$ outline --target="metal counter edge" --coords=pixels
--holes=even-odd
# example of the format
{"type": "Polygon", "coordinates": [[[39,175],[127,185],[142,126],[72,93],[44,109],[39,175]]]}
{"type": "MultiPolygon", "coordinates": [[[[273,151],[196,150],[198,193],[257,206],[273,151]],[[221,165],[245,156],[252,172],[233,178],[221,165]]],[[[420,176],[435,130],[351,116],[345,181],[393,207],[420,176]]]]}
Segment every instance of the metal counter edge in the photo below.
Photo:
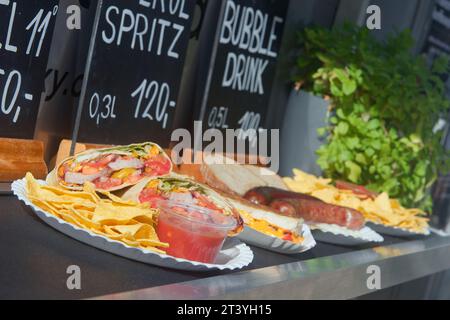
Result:
{"type": "Polygon", "coordinates": [[[229,274],[191,281],[132,291],[95,297],[91,299],[153,299],[185,300],[208,299],[242,300],[253,299],[350,299],[370,293],[377,289],[368,284],[374,270],[379,270],[381,290],[416,279],[450,269],[450,237],[436,237],[379,247],[331,256],[318,258],[275,266],[229,274]]]}

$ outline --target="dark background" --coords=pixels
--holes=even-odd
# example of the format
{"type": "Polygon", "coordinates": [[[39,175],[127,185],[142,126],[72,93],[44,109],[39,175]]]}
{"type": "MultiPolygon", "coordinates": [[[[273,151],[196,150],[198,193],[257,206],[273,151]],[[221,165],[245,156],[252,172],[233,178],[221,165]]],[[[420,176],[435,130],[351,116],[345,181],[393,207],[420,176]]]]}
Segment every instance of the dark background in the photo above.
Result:
{"type": "Polygon", "coordinates": [[[9,5],[0,5],[0,42],[2,46],[0,50],[0,69],[5,70],[5,75],[0,75],[0,100],[5,99],[7,109],[14,96],[18,76],[13,76],[8,89],[6,86],[7,78],[11,71],[16,70],[21,73],[21,83],[16,102],[11,112],[7,115],[0,110],[0,137],[24,138],[33,139],[36,121],[42,92],[44,91],[44,80],[51,41],[56,17],[52,14],[40,52],[39,57],[34,56],[41,38],[41,33],[37,32],[30,53],[26,54],[29,41],[35,25],[31,26],[29,30],[25,30],[42,8],[44,10],[38,26],[40,26],[48,12],[53,12],[54,5],[58,5],[59,0],[30,0],[26,1],[11,1],[9,5]],[[17,3],[11,35],[10,44],[17,47],[17,52],[7,51],[5,48],[13,3],[17,3]],[[20,112],[16,123],[12,122],[18,105],[21,107],[20,112]],[[25,94],[33,94],[32,101],[25,99],[25,94]]]}

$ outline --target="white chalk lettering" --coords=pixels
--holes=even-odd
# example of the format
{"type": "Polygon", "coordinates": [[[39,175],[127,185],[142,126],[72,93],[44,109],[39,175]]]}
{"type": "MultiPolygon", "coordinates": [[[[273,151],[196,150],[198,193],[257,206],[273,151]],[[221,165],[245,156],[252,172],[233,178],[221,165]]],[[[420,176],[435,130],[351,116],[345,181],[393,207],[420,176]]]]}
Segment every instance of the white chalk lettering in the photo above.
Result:
{"type": "Polygon", "coordinates": [[[13,52],[17,52],[17,47],[13,45],[10,44],[11,38],[14,22],[16,8],[17,4],[14,2],[12,5],[11,13],[9,22],[7,36],[5,46],[5,50],[13,52]]]}
{"type": "Polygon", "coordinates": [[[173,28],[178,31],[171,44],[168,51],[168,56],[177,59],[179,58],[179,54],[176,52],[175,51],[175,47],[182,34],[184,30],[184,27],[181,25],[177,24],[173,24],[173,28]]]}
{"type": "Polygon", "coordinates": [[[132,40],[131,47],[133,49],[135,48],[136,38],[139,38],[139,48],[142,52],[144,49],[144,36],[145,34],[148,30],[148,21],[143,14],[137,14],[135,27],[132,40]],[[143,27],[141,30],[139,29],[140,21],[144,22],[143,23],[143,27]]]}
{"type": "Polygon", "coordinates": [[[114,23],[111,20],[111,16],[110,18],[111,11],[115,11],[116,14],[119,14],[119,10],[118,8],[114,6],[110,6],[106,11],[106,17],[105,17],[107,22],[111,28],[111,35],[109,38],[105,30],[102,31],[102,38],[105,43],[109,44],[113,43],[116,35],[116,31],[114,23]]]}
{"type": "Polygon", "coordinates": [[[171,24],[171,22],[167,20],[163,19],[159,19],[158,22],[160,25],[161,26],[160,33],[158,48],[157,53],[159,55],[161,55],[163,45],[165,30],[167,26],[168,28],[171,24]]]}
{"type": "Polygon", "coordinates": [[[162,13],[169,13],[174,16],[181,19],[188,20],[190,16],[186,11],[186,0],[155,0],[151,1],[147,0],[139,0],[139,5],[140,5],[146,8],[150,8],[152,10],[158,11],[162,13]]]}
{"type": "Polygon", "coordinates": [[[43,43],[43,41],[47,33],[48,26],[49,26],[52,15],[55,16],[58,10],[58,6],[55,6],[52,11],[48,11],[41,23],[41,21],[44,11],[42,8],[26,28],[27,31],[33,27],[32,34],[29,41],[26,53],[27,55],[31,53],[31,51],[34,46],[34,41],[37,34],[40,33],[40,39],[35,53],[35,57],[39,57],[43,43]]]}
{"type": "Polygon", "coordinates": [[[117,46],[120,46],[121,44],[122,37],[124,32],[128,33],[129,32],[134,28],[135,19],[134,15],[132,11],[128,9],[124,9],[122,13],[121,20],[118,33],[117,42],[117,46]],[[128,16],[130,22],[127,26],[126,22],[128,16]]]}
{"type": "Polygon", "coordinates": [[[272,26],[270,34],[269,39],[267,50],[267,55],[274,58],[277,57],[277,52],[273,51],[272,48],[274,43],[277,39],[277,34],[276,32],[277,24],[279,24],[283,23],[283,19],[282,19],[278,17],[274,17],[274,19],[272,23],[272,26]]]}
{"type": "Polygon", "coordinates": [[[283,23],[283,19],[277,16],[271,17],[266,13],[262,13],[261,10],[236,4],[232,0],[228,0],[226,5],[219,41],[220,44],[230,44],[254,54],[264,55],[275,58],[277,57],[277,53],[273,48],[275,43],[278,39],[277,33],[279,24],[283,23]],[[268,30],[269,34],[265,34],[268,30]]]}
{"type": "Polygon", "coordinates": [[[244,53],[235,53],[230,51],[227,55],[222,82],[222,87],[240,91],[245,91],[262,95],[264,94],[263,76],[268,66],[270,60],[276,58],[278,54],[277,44],[284,19],[277,16],[271,16],[258,9],[237,4],[232,0],[227,0],[220,33],[219,43],[223,45],[229,45],[244,51],[248,52],[248,56],[244,53]],[[259,56],[266,56],[266,59],[259,56]]]}
{"type": "MultiPolygon", "coordinates": [[[[183,33],[186,31],[184,26],[163,18],[150,18],[146,15],[142,13],[135,13],[128,9],[121,10],[115,6],[111,6],[106,9],[105,17],[106,25],[101,33],[102,39],[105,43],[110,45],[125,46],[133,50],[146,51],[151,52],[159,56],[164,55],[170,58],[179,59],[180,54],[176,51],[178,43],[182,38],[183,33]]],[[[179,0],[178,5],[174,2],[169,3],[168,7],[160,6],[161,11],[166,10],[170,13],[180,10],[185,6],[183,1],[179,0]]],[[[147,2],[152,6],[156,6],[155,2],[148,2],[144,1],[139,4],[145,6],[147,2]]]]}
{"type": "Polygon", "coordinates": [[[247,91],[251,93],[257,93],[263,96],[264,92],[263,81],[262,79],[269,61],[264,59],[249,56],[247,57],[242,54],[237,55],[231,51],[227,57],[224,74],[222,82],[222,87],[230,87],[234,90],[243,91],[247,91]]]}

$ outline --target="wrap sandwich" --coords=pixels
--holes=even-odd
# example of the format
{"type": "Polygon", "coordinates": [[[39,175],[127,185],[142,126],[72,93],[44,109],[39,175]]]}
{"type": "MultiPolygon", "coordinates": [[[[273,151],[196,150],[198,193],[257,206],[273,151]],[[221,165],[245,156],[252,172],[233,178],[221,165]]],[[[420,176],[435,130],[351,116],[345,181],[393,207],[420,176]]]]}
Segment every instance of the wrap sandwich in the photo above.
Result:
{"type": "Polygon", "coordinates": [[[109,191],[119,190],[136,184],[145,178],[163,176],[171,173],[172,169],[172,164],[170,159],[159,145],[149,142],[138,144],[133,144],[126,146],[118,146],[109,148],[89,150],[63,160],[47,177],[47,183],[50,185],[60,186],[72,190],[81,190],[85,182],[92,182],[98,190],[109,191]]]}
{"type": "Polygon", "coordinates": [[[180,208],[184,205],[189,205],[201,208],[204,208],[219,212],[227,216],[232,216],[236,222],[236,227],[229,234],[230,237],[238,234],[243,230],[243,221],[237,210],[226,200],[216,192],[207,186],[194,181],[185,176],[174,174],[163,177],[149,178],[140,182],[122,194],[122,199],[129,200],[141,203],[149,203],[151,207],[158,208],[158,202],[168,200],[172,203],[180,203],[180,208]]]}

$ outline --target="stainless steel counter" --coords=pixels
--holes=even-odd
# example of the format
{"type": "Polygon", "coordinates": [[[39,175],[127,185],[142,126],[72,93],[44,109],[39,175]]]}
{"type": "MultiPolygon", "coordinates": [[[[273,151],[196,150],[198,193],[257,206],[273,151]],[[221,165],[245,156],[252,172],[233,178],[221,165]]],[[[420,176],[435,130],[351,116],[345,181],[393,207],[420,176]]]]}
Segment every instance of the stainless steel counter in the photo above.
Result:
{"type": "Polygon", "coordinates": [[[332,298],[345,299],[356,297],[372,292],[366,285],[368,265],[380,266],[382,289],[445,270],[450,269],[450,239],[436,235],[411,241],[386,236],[384,245],[380,247],[375,244],[356,247],[344,247],[321,243],[305,253],[294,255],[284,255],[253,247],[254,259],[251,265],[239,271],[187,272],[153,266],[120,257],[79,242],[55,230],[44,223],[26,206],[13,197],[0,195],[0,249],[2,256],[0,267],[0,299],[87,299],[95,297],[111,298],[172,299],[324,299],[332,298]],[[69,276],[66,269],[72,265],[80,266],[81,274],[81,290],[69,290],[66,282],[69,276]]]}
{"type": "Polygon", "coordinates": [[[106,299],[237,299],[350,299],[374,292],[367,285],[368,279],[374,274],[370,266],[375,266],[379,268],[381,289],[386,288],[450,269],[450,237],[435,237],[428,239],[402,243],[303,261],[202,279],[192,281],[104,296],[97,298],[106,299]]]}

